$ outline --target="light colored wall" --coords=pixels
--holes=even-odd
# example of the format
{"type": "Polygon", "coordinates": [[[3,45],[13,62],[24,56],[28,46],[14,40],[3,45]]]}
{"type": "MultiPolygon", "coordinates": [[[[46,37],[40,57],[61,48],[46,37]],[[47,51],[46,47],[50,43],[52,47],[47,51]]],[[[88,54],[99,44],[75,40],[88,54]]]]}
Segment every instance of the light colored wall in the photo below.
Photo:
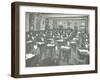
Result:
{"type": "MultiPolygon", "coordinates": [[[[82,22],[84,22],[84,18],[86,20],[88,19],[84,17],[83,18],[81,14],[81,16],[79,15],[75,16],[77,15],[74,15],[72,16],[76,18],[73,18],[71,17],[72,15],[67,16],[69,15],[64,15],[64,16],[61,14],[58,15],[58,13],[55,18],[55,14],[47,14],[49,15],[43,14],[45,15],[41,14],[31,13],[26,13],[26,20],[25,18],[26,24],[26,32],[32,31],[45,30],[45,27],[48,27],[45,25],[45,21],[47,17],[48,19],[48,23],[47,23],[50,29],[55,29],[60,27],[58,26],[63,26],[64,29],[68,29],[66,28],[71,27],[73,30],[76,22],[76,26],[80,28],[82,22]],[[68,27],[68,23],[70,23],[70,24],[68,27]],[[67,18],[64,18],[65,17],[67,18]]],[[[84,26],[87,27],[86,24],[86,22],[84,26]]]]}

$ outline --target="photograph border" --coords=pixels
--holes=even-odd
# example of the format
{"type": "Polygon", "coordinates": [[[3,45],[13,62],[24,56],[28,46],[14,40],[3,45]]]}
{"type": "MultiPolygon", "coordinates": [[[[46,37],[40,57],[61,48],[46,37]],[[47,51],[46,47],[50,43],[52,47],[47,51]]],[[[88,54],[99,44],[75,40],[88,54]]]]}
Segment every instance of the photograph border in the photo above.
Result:
{"type": "Polygon", "coordinates": [[[40,3],[23,2],[22,2],[15,2],[11,3],[11,76],[17,78],[33,77],[48,76],[52,76],[65,75],[80,74],[93,73],[97,73],[98,69],[97,71],[97,63],[98,57],[97,52],[98,48],[97,45],[98,43],[97,41],[98,37],[97,39],[98,34],[97,29],[98,31],[97,23],[98,25],[97,19],[98,11],[96,6],[86,6],[76,5],[72,5],[56,4],[40,3]],[[21,75],[19,74],[20,70],[20,66],[19,68],[20,64],[19,63],[20,61],[19,56],[20,58],[19,53],[20,55],[19,51],[19,47],[20,43],[19,45],[20,39],[19,40],[20,30],[19,29],[20,25],[19,27],[20,21],[19,15],[20,17],[19,11],[20,7],[19,9],[20,6],[37,6],[42,7],[40,6],[45,7],[65,8],[81,9],[85,9],[94,10],[95,12],[95,70],[83,71],[66,72],[61,72],[57,73],[59,72],[55,73],[57,72],[52,73],[48,73],[36,74],[27,74],[23,75],[25,74],[21,75]]]}

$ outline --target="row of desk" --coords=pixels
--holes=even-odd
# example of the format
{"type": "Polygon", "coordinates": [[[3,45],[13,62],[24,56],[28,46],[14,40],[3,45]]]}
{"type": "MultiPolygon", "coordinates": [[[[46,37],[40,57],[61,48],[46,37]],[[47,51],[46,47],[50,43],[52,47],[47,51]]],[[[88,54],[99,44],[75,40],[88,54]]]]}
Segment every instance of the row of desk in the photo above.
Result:
{"type": "MultiPolygon", "coordinates": [[[[74,34],[76,33],[72,34],[74,36],[66,37],[62,37],[64,38],[58,37],[52,37],[48,38],[44,37],[39,37],[40,39],[40,41],[37,40],[37,41],[34,39],[27,41],[26,42],[26,46],[27,50],[28,48],[30,49],[25,52],[27,52],[26,55],[26,59],[28,62],[29,64],[29,61],[27,60],[34,58],[36,55],[38,59],[37,58],[37,62],[38,66],[44,65],[45,67],[45,62],[44,64],[40,64],[44,61],[50,58],[52,60],[53,60],[56,65],[59,65],[63,63],[60,63],[61,61],[65,63],[64,64],[68,65],[69,64],[76,64],[72,62],[70,62],[70,59],[75,58],[77,60],[78,64],[88,64],[89,62],[89,50],[87,49],[82,49],[78,47],[80,47],[80,43],[78,42],[80,42],[79,37],[76,37],[78,36],[74,34]],[[29,57],[30,55],[31,53],[31,57],[29,57]],[[82,61],[83,59],[83,63],[82,61]],[[72,39],[69,39],[70,38],[72,39]]],[[[30,64],[33,66],[35,65],[30,64]]],[[[49,65],[48,63],[47,67],[49,65]]],[[[27,66],[29,66],[28,64],[27,66]]]]}

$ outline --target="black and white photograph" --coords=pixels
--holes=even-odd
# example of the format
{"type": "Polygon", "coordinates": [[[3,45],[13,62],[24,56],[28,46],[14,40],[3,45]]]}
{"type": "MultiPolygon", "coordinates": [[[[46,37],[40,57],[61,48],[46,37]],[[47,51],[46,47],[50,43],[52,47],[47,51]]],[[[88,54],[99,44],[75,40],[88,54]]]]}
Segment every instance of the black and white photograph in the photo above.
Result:
{"type": "Polygon", "coordinates": [[[48,13],[38,13],[26,12],[25,15],[25,51],[25,55],[26,67],[33,67],[48,66],[52,66],[69,65],[80,65],[89,64],[90,54],[90,48],[89,25],[89,15],[75,14],[66,14],[48,13]]]}
{"type": "Polygon", "coordinates": [[[38,3],[16,2],[12,4],[12,76],[17,77],[30,77],[47,76],[76,74],[93,73],[97,73],[97,7],[93,6],[70,5],[66,5],[50,4],[38,3]]]}

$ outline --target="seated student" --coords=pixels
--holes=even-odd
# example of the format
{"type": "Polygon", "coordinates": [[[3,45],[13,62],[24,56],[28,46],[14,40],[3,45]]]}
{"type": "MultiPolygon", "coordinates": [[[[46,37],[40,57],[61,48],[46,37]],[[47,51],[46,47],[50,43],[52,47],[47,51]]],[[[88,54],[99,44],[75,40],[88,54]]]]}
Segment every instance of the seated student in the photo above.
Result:
{"type": "Polygon", "coordinates": [[[34,41],[37,42],[41,42],[41,38],[39,34],[35,37],[34,41]]]}
{"type": "Polygon", "coordinates": [[[70,27],[67,28],[67,33],[69,34],[74,30],[70,27]]]}
{"type": "Polygon", "coordinates": [[[32,49],[33,53],[33,54],[37,55],[41,54],[40,53],[38,46],[35,44],[33,47],[33,51],[32,49]]]}
{"type": "Polygon", "coordinates": [[[31,37],[28,31],[26,34],[26,41],[32,40],[31,39],[31,37]]]}

